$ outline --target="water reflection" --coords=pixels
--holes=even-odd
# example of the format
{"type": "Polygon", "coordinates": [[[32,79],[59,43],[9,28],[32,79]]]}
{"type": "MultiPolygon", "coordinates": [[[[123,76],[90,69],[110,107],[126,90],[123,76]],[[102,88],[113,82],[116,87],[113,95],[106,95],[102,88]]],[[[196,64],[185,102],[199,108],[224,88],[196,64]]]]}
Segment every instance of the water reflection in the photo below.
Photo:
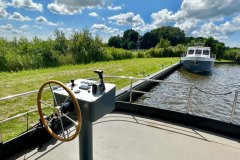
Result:
{"type": "MultiPolygon", "coordinates": [[[[189,101],[189,91],[190,87],[186,85],[172,84],[161,83],[157,86],[151,90],[151,92],[139,98],[138,102],[158,108],[172,110],[180,112],[187,112],[188,108],[192,111],[192,114],[206,117],[219,120],[221,121],[230,122],[231,116],[232,107],[235,93],[235,89],[240,91],[240,65],[234,64],[218,64],[214,66],[214,70],[210,73],[195,74],[187,71],[182,68],[179,69],[164,80],[166,81],[170,81],[186,83],[190,83],[194,86],[192,90],[190,106],[188,103],[189,101]]],[[[236,110],[233,122],[240,125],[240,94],[239,94],[236,107],[236,110]]]]}

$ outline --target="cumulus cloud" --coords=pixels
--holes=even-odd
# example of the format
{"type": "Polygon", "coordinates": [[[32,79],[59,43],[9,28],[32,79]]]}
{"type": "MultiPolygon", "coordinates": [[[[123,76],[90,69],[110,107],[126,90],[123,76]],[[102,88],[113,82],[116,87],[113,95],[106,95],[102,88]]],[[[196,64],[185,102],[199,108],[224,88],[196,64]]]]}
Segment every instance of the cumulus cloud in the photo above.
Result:
{"type": "Polygon", "coordinates": [[[109,20],[114,21],[119,25],[121,26],[126,25],[132,25],[133,28],[144,25],[145,23],[139,14],[135,15],[133,14],[135,13],[129,12],[127,13],[122,13],[118,15],[113,15],[115,16],[108,17],[109,20]]]}
{"type": "Polygon", "coordinates": [[[152,12],[151,17],[153,21],[152,25],[154,29],[155,28],[156,28],[167,24],[172,21],[176,21],[177,20],[176,17],[173,12],[166,9],[164,9],[159,11],[155,13],[153,13],[152,12]]]}
{"type": "Polygon", "coordinates": [[[43,5],[39,3],[36,3],[31,0],[12,0],[12,6],[16,7],[17,8],[24,8],[30,10],[43,11],[43,5]]]}
{"type": "Polygon", "coordinates": [[[190,34],[195,28],[196,30],[200,21],[196,19],[194,19],[188,18],[190,19],[186,19],[185,21],[180,21],[175,23],[174,26],[175,27],[177,27],[183,30],[188,34],[190,34]]]}
{"type": "Polygon", "coordinates": [[[228,38],[231,35],[239,31],[240,31],[240,21],[236,20],[240,17],[238,16],[236,17],[235,17],[230,21],[226,21],[225,23],[217,25],[213,22],[205,23],[201,26],[199,30],[196,30],[192,32],[192,35],[197,36],[207,37],[211,36],[219,40],[223,40],[228,38]]]}
{"type": "Polygon", "coordinates": [[[108,6],[108,9],[111,10],[121,10],[122,8],[122,6],[108,6]]]}
{"type": "Polygon", "coordinates": [[[8,13],[5,8],[10,5],[10,4],[4,1],[0,1],[0,18],[4,18],[8,16],[8,13]]]}
{"type": "Polygon", "coordinates": [[[104,6],[105,2],[104,0],[55,0],[54,3],[52,3],[48,4],[48,9],[52,12],[58,14],[68,15],[81,14],[83,9],[87,8],[91,8],[104,6]]]}
{"type": "Polygon", "coordinates": [[[1,25],[0,28],[2,30],[10,31],[14,30],[14,28],[12,24],[9,24],[5,25],[1,25]]]}
{"type": "Polygon", "coordinates": [[[49,22],[45,17],[41,16],[40,16],[36,18],[36,22],[39,23],[48,25],[53,26],[57,26],[60,24],[58,23],[49,22]]]}
{"type": "Polygon", "coordinates": [[[89,16],[96,17],[99,15],[95,12],[91,12],[90,14],[89,12],[89,16]]]}
{"type": "Polygon", "coordinates": [[[19,21],[31,21],[31,19],[27,16],[25,17],[20,14],[21,13],[15,12],[13,14],[9,16],[9,19],[11,19],[19,21]]]}
{"type": "Polygon", "coordinates": [[[9,33],[16,34],[20,34],[21,32],[21,31],[14,29],[13,25],[12,24],[9,24],[5,25],[1,25],[0,28],[0,32],[3,32],[0,34],[4,33],[2,34],[6,34],[6,31],[8,35],[9,33]]]}
{"type": "Polygon", "coordinates": [[[240,4],[240,0],[224,0],[218,1],[220,0],[215,1],[209,0],[184,0],[182,3],[180,12],[182,12],[181,14],[188,16],[190,16],[198,19],[202,19],[215,17],[220,16],[227,16],[232,15],[236,13],[240,12],[240,7],[239,9],[240,4]]]}
{"type": "MultiPolygon", "coordinates": [[[[197,36],[197,34],[204,35],[209,34],[213,36],[213,32],[210,33],[210,31],[214,30],[218,32],[214,34],[215,38],[217,34],[218,35],[223,34],[224,38],[229,33],[234,33],[238,27],[231,22],[217,26],[215,26],[214,21],[223,21],[225,16],[235,15],[235,14],[240,12],[240,8],[237,6],[240,6],[240,0],[224,0],[220,1],[204,0],[183,0],[180,9],[175,13],[166,9],[161,10],[155,13],[152,13],[151,16],[152,22],[141,27],[140,30],[149,30],[157,28],[166,25],[173,25],[183,30],[188,34],[191,34],[197,36]],[[219,27],[224,28],[223,30],[219,27]]],[[[233,20],[238,21],[238,17],[233,20]]],[[[240,17],[239,20],[240,22],[240,17]]]]}
{"type": "Polygon", "coordinates": [[[113,34],[116,35],[121,34],[121,31],[118,30],[120,29],[114,28],[109,27],[104,24],[94,24],[93,26],[92,24],[91,30],[94,32],[101,32],[109,34],[113,34]]]}
{"type": "Polygon", "coordinates": [[[3,8],[0,8],[0,18],[4,18],[8,16],[8,12],[3,8]]]}
{"type": "Polygon", "coordinates": [[[45,17],[41,16],[40,16],[36,18],[36,22],[41,23],[47,23],[48,21],[45,17]]]}

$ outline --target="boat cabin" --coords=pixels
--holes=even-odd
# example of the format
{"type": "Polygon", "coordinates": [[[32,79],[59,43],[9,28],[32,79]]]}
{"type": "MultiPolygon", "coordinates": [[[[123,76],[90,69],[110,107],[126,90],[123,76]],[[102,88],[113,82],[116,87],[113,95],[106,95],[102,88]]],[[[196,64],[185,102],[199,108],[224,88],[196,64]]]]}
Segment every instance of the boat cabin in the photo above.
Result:
{"type": "Polygon", "coordinates": [[[200,57],[211,58],[210,51],[210,47],[189,47],[187,53],[186,57],[200,57]]]}

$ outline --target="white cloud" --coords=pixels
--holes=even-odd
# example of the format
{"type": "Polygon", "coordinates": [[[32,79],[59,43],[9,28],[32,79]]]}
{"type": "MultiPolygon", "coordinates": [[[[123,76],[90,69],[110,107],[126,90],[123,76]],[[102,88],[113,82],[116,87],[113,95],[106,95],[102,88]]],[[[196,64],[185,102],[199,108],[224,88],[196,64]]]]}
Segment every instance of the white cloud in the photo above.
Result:
{"type": "Polygon", "coordinates": [[[240,6],[240,0],[224,0],[220,1],[204,0],[183,0],[182,3],[181,8],[175,13],[166,9],[163,9],[155,13],[151,13],[152,22],[135,28],[137,30],[143,31],[147,31],[166,25],[172,25],[181,29],[185,31],[188,35],[201,36],[206,36],[204,37],[211,36],[221,38],[226,38],[230,34],[235,33],[239,28],[236,24],[236,22],[240,22],[240,16],[235,18],[230,22],[218,25],[217,27],[213,22],[220,21],[218,22],[224,21],[224,16],[230,16],[240,12],[240,8],[237,6],[240,6]]]}
{"type": "Polygon", "coordinates": [[[239,9],[240,4],[240,0],[218,0],[214,1],[210,0],[183,0],[181,7],[181,10],[178,12],[182,12],[183,15],[190,16],[199,19],[208,19],[214,17],[223,16],[227,16],[232,15],[236,13],[240,12],[240,7],[239,9]]]}
{"type": "Polygon", "coordinates": [[[12,0],[12,6],[16,7],[17,8],[24,8],[30,10],[44,11],[43,10],[43,5],[39,3],[36,3],[31,0],[12,0]]]}
{"type": "Polygon", "coordinates": [[[20,34],[21,32],[21,31],[14,29],[13,25],[12,24],[8,24],[6,25],[1,25],[0,28],[0,33],[4,35],[11,33],[14,34],[20,34]]]}
{"type": "Polygon", "coordinates": [[[8,12],[3,8],[0,8],[0,18],[4,18],[8,16],[8,12]]]}
{"type": "Polygon", "coordinates": [[[22,32],[18,30],[17,31],[16,29],[12,31],[14,35],[15,34],[21,34],[22,32]]]}
{"type": "Polygon", "coordinates": [[[153,24],[152,25],[157,28],[158,27],[165,25],[171,21],[174,21],[175,19],[175,17],[172,11],[168,11],[167,9],[164,9],[159,11],[155,13],[153,13],[152,12],[151,17],[153,21],[153,24]]]}
{"type": "Polygon", "coordinates": [[[104,24],[95,24],[93,25],[92,25],[91,29],[94,33],[97,32],[102,32],[108,34],[112,34],[116,35],[121,34],[121,31],[118,30],[120,29],[114,28],[109,27],[104,24]]]}
{"type": "Polygon", "coordinates": [[[51,26],[57,26],[60,24],[58,23],[49,22],[45,17],[41,16],[40,16],[36,18],[36,22],[38,23],[45,24],[51,26]]]}
{"type": "Polygon", "coordinates": [[[37,25],[31,25],[33,26],[28,25],[24,24],[26,25],[23,25],[18,29],[23,30],[27,30],[33,28],[37,29],[41,29],[43,28],[37,25]]]}
{"type": "MultiPolygon", "coordinates": [[[[65,36],[68,38],[70,38],[73,34],[75,32],[81,32],[77,29],[67,28],[58,28],[58,30],[64,32],[65,36]]],[[[54,37],[54,34],[52,34],[52,37],[54,37]]]]}
{"type": "Polygon", "coordinates": [[[223,40],[228,38],[231,35],[235,33],[240,31],[240,21],[238,21],[239,16],[236,17],[235,17],[230,21],[226,21],[225,23],[217,25],[214,23],[213,22],[205,23],[200,27],[201,28],[192,32],[192,35],[197,36],[207,37],[211,36],[219,40],[223,40]]]}
{"type": "Polygon", "coordinates": [[[197,29],[199,22],[199,20],[195,19],[194,19],[188,18],[190,19],[186,19],[186,20],[181,22],[181,21],[175,23],[174,26],[175,27],[177,27],[181,29],[182,30],[183,30],[188,34],[189,34],[195,29],[197,29]]]}
{"type": "Polygon", "coordinates": [[[2,25],[0,26],[0,30],[11,31],[14,29],[13,25],[12,24],[8,24],[6,25],[2,25]]]}
{"type": "Polygon", "coordinates": [[[135,15],[133,14],[135,13],[129,12],[127,13],[122,13],[118,15],[113,15],[115,16],[108,17],[108,20],[114,21],[119,25],[123,26],[124,25],[132,25],[132,27],[135,27],[133,28],[144,25],[145,23],[139,14],[135,15]]]}
{"type": "Polygon", "coordinates": [[[122,8],[122,6],[108,6],[108,9],[111,10],[121,10],[122,8]]]}
{"type": "Polygon", "coordinates": [[[47,23],[48,21],[45,17],[41,16],[40,16],[36,18],[36,22],[41,23],[47,23]]]}
{"type": "Polygon", "coordinates": [[[9,16],[9,19],[13,19],[19,21],[31,21],[31,19],[27,16],[25,17],[20,14],[21,13],[15,12],[13,14],[9,16]]]}
{"type": "Polygon", "coordinates": [[[22,30],[26,30],[30,28],[30,26],[28,25],[24,25],[19,28],[22,30]]]}
{"type": "Polygon", "coordinates": [[[48,4],[48,9],[52,12],[58,14],[68,15],[81,14],[83,9],[88,8],[100,7],[104,5],[105,3],[105,1],[103,0],[55,0],[54,3],[52,3],[48,4]]]}
{"type": "Polygon", "coordinates": [[[99,15],[95,12],[92,12],[88,14],[93,17],[97,17],[99,15]]]}
{"type": "Polygon", "coordinates": [[[41,29],[43,28],[37,25],[33,25],[32,28],[41,29]]]}
{"type": "Polygon", "coordinates": [[[0,19],[3,18],[7,17],[8,15],[8,13],[5,8],[10,4],[4,1],[0,1],[0,19]]]}

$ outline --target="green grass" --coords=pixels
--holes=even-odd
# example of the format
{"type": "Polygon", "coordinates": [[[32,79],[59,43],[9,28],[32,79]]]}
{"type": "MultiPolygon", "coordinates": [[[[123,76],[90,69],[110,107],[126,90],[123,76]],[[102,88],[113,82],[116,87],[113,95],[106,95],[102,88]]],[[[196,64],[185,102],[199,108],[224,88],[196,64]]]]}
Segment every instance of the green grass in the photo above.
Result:
{"type": "MultiPolygon", "coordinates": [[[[38,90],[39,88],[45,81],[53,79],[54,80],[58,80],[65,83],[73,79],[94,77],[97,75],[93,71],[97,69],[102,69],[104,72],[104,76],[122,76],[143,77],[149,75],[169,66],[179,61],[179,58],[144,58],[142,59],[132,59],[116,61],[102,62],[95,63],[83,65],[72,65],[55,68],[32,70],[16,72],[0,72],[0,97],[8,96],[34,90],[38,90]]],[[[36,108],[36,102],[37,94],[33,94],[33,95],[11,99],[6,101],[0,101],[0,121],[13,116],[36,108]]],[[[16,136],[22,132],[26,130],[27,126],[26,121],[26,117],[22,117],[12,121],[0,124],[0,132],[3,136],[3,140],[6,141],[16,136]]],[[[129,85],[129,80],[117,79],[105,79],[105,81],[113,83],[117,85],[117,90],[125,86],[129,85]]],[[[29,119],[30,127],[39,119],[37,113],[30,113],[29,119]]]]}
{"type": "Polygon", "coordinates": [[[218,58],[220,59],[216,59],[216,62],[234,62],[231,60],[222,59],[218,58]]]}

